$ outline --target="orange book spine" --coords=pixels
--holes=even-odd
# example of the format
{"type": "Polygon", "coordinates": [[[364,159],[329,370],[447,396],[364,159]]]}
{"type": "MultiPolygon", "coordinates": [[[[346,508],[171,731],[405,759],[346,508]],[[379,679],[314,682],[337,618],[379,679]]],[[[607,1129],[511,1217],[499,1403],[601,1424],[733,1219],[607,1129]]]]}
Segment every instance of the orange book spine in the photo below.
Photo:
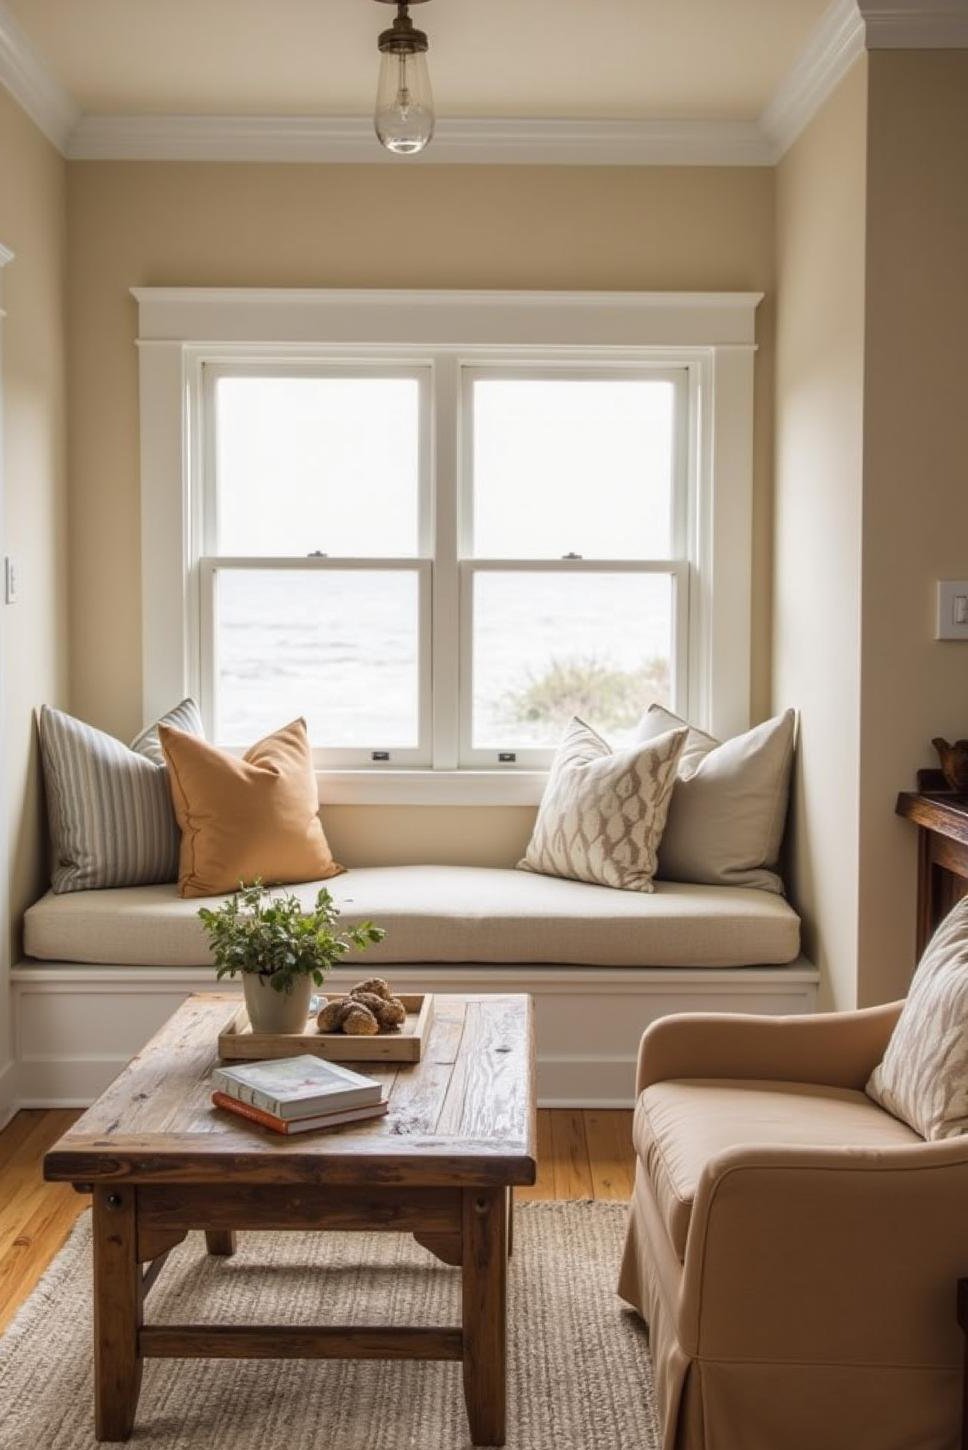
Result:
{"type": "Polygon", "coordinates": [[[288,1123],[252,1105],[233,1098],[217,1090],[212,1095],[213,1104],[279,1133],[288,1134],[289,1130],[288,1123]]]}

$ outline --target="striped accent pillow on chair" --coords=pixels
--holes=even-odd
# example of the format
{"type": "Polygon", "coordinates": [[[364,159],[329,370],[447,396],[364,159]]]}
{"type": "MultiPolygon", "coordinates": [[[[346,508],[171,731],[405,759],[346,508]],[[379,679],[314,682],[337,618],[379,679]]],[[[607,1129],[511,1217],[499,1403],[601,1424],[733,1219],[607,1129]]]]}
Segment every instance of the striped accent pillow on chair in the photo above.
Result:
{"type": "Polygon", "coordinates": [[[882,1107],[930,1141],[968,1134],[968,897],[961,899],[941,922],[923,954],[883,1058],[871,1075],[865,1091],[882,1107]]]}
{"type": "Polygon", "coordinates": [[[39,729],[51,841],[51,887],[58,895],[81,890],[174,881],[178,874],[180,835],[172,806],[167,773],[156,730],[162,722],[200,736],[204,732],[196,703],[186,699],[137,737],[131,748],[115,738],[47,705],[40,708],[39,729]]]}

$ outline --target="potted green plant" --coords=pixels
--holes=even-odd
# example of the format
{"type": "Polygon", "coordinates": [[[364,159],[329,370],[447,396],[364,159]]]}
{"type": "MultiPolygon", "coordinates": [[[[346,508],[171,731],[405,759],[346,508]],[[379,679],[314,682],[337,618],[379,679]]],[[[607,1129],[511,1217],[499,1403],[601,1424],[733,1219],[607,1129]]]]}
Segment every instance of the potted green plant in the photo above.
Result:
{"type": "Polygon", "coordinates": [[[241,973],[246,1005],[253,1032],[294,1033],[306,1028],[312,987],[321,988],[329,971],[352,948],[362,951],[383,939],[386,931],[368,921],[341,931],[336,929],[341,911],[326,888],[319,889],[313,910],[304,911],[295,893],[275,894],[257,880],[230,896],[217,909],[201,908],[198,914],[208,935],[218,980],[241,973]]]}

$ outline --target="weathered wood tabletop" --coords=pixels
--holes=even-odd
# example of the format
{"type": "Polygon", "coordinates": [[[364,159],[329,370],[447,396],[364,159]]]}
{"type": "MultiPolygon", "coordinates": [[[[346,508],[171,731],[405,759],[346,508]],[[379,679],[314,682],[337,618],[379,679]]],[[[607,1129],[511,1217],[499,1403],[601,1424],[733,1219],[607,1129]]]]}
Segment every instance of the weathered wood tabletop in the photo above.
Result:
{"type": "Polygon", "coordinates": [[[46,1178],[91,1183],[108,1180],[279,1183],[303,1182],[432,1184],[532,1184],[536,1173],[532,1006],[528,996],[438,997],[429,1043],[421,1064],[365,1065],[361,1070],[384,1083],[391,1104],[387,1117],[329,1132],[281,1137],[235,1118],[211,1105],[211,1074],[217,1063],[217,1037],[238,1006],[238,997],[215,993],[191,996],[45,1158],[46,1178]]]}

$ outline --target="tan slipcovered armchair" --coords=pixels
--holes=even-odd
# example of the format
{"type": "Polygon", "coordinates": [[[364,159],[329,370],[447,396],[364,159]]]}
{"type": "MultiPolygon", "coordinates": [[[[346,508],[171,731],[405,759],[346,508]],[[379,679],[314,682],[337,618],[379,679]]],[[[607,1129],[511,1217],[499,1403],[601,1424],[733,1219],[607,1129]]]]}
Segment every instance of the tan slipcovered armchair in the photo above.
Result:
{"type": "Polygon", "coordinates": [[[955,1318],[956,1280],[968,1274],[968,1137],[930,1143],[878,1107],[863,1091],[871,1071],[880,1059],[901,1008],[901,1003],[851,1013],[788,1018],[694,1014],[664,1018],[645,1031],[640,1047],[634,1132],[636,1176],[619,1292],[648,1322],[666,1450],[952,1450],[960,1444],[962,1337],[955,1318]]]}

